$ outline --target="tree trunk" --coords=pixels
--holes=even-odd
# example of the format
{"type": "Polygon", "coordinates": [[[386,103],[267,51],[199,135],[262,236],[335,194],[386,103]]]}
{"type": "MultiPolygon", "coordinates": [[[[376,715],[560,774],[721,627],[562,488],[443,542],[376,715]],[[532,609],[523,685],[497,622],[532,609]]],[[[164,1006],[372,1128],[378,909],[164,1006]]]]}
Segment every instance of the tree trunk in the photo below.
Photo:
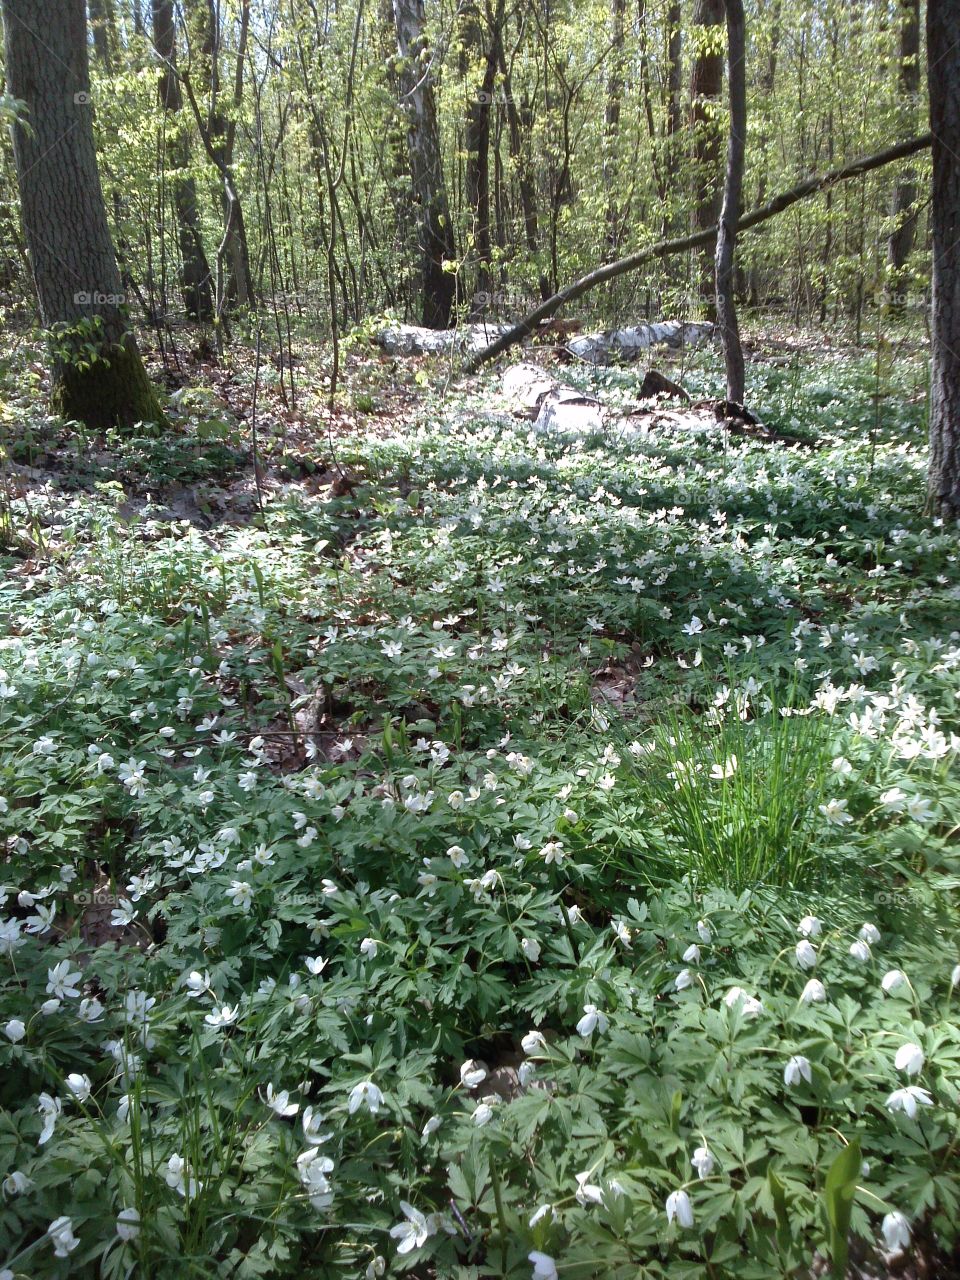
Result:
{"type": "Polygon", "coordinates": [[[173,0],[152,0],[153,43],[163,62],[158,89],[160,104],[170,115],[170,123],[165,136],[167,162],[169,167],[181,259],[180,282],[184,308],[188,318],[209,323],[214,315],[211,273],[202,242],[195,181],[187,171],[189,155],[185,138],[177,132],[176,118],[182,107],[182,97],[175,69],[176,62],[175,29],[173,0]]]}
{"type": "Polygon", "coordinates": [[[23,223],[43,324],[51,332],[52,404],[56,411],[96,430],[143,421],[165,422],[129,327],[119,271],[108,224],[94,147],[84,0],[45,0],[42,26],[38,26],[36,0],[2,0],[5,40],[5,61],[9,92],[27,103],[29,128],[18,125],[14,131],[14,149],[23,223]]]}
{"type": "MultiPolygon", "coordinates": [[[[384,129],[384,148],[383,165],[396,229],[387,228],[384,233],[384,241],[394,241],[404,264],[412,257],[417,234],[408,196],[410,183],[405,121],[401,117],[400,103],[401,89],[397,66],[397,42],[392,0],[378,0],[376,31],[376,48],[383,61],[389,91],[395,105],[389,110],[384,129]]],[[[402,297],[405,317],[410,315],[410,290],[405,271],[397,281],[398,296],[402,297]]]]}
{"type": "MultiPolygon", "coordinates": [[[[665,85],[666,93],[663,156],[663,171],[665,175],[675,175],[681,163],[682,157],[680,145],[682,120],[681,105],[682,77],[682,12],[679,0],[671,0],[666,13],[667,30],[666,41],[667,68],[665,85]]],[[[661,233],[665,236],[676,229],[676,213],[671,199],[670,203],[665,202],[661,222],[661,233]]]]}
{"type": "MultiPolygon", "coordinates": [[[[481,52],[483,72],[479,89],[471,94],[467,110],[465,135],[466,163],[465,181],[467,197],[472,215],[477,264],[475,293],[488,294],[490,290],[490,265],[492,260],[489,164],[492,107],[500,52],[501,29],[505,4],[503,0],[498,0],[496,12],[487,12],[489,30],[487,47],[483,53],[483,33],[478,12],[474,4],[466,12],[465,46],[481,52]]],[[[471,318],[475,318],[485,310],[482,306],[471,308],[471,318]]]]}
{"type": "MultiPolygon", "coordinates": [[[[899,312],[904,309],[905,268],[914,243],[916,220],[915,206],[918,192],[915,170],[907,166],[899,175],[893,189],[890,213],[892,225],[887,252],[887,301],[892,310],[899,312]]],[[[915,126],[920,85],[920,25],[919,0],[901,0],[901,17],[899,61],[900,127],[905,130],[915,126]]]]}
{"type": "MultiPolygon", "coordinates": [[[[770,146],[770,120],[769,115],[774,99],[781,32],[781,0],[773,0],[758,15],[767,22],[766,38],[769,42],[765,60],[758,78],[761,102],[759,132],[756,145],[758,160],[757,202],[762,204],[766,197],[770,146]]],[[[755,262],[748,274],[748,289],[751,304],[756,305],[760,303],[764,274],[755,262]]]]}
{"type": "Polygon", "coordinates": [[[115,13],[113,0],[88,0],[88,14],[95,52],[102,66],[110,73],[114,72],[115,56],[118,44],[115,13]]]}
{"type": "Polygon", "coordinates": [[[208,75],[209,101],[206,124],[202,134],[206,151],[221,176],[221,199],[224,227],[223,239],[218,254],[218,313],[222,314],[227,305],[252,306],[255,302],[245,221],[233,170],[237,113],[242,101],[243,74],[250,20],[250,0],[241,0],[239,33],[237,47],[232,53],[235,63],[233,90],[233,114],[228,121],[221,107],[220,62],[221,31],[220,26],[220,5],[214,0],[208,0],[203,53],[208,75]]]}
{"type": "Polygon", "coordinates": [[[928,490],[930,508],[949,518],[960,518],[960,9],[954,0],[927,0],[927,56],[933,167],[931,216],[933,251],[932,288],[932,349],[929,421],[930,451],[928,490]]]}
{"type": "Polygon", "coordinates": [[[624,81],[625,0],[611,0],[611,35],[610,64],[605,93],[603,155],[603,178],[606,204],[605,215],[607,256],[614,259],[619,251],[620,231],[620,211],[618,207],[618,195],[615,184],[620,170],[618,159],[621,107],[624,81]]]}
{"type": "MultiPolygon", "coordinates": [[[[524,242],[532,258],[538,252],[539,240],[537,205],[529,141],[533,133],[535,123],[533,109],[525,98],[519,105],[515,99],[512,79],[502,46],[501,47],[501,72],[503,76],[505,103],[508,125],[508,140],[510,160],[516,175],[524,229],[524,242]]],[[[541,271],[539,279],[541,298],[545,299],[550,295],[549,282],[541,271]]]]}
{"type": "Polygon", "coordinates": [[[456,252],[443,172],[432,74],[429,63],[430,51],[424,33],[424,0],[394,0],[394,17],[398,48],[403,105],[408,115],[408,147],[414,199],[417,206],[423,301],[422,320],[426,328],[445,328],[449,323],[455,292],[455,276],[443,268],[444,261],[454,259],[456,252]]]}
{"type": "Polygon", "coordinates": [[[730,115],[726,170],[716,249],[716,279],[718,324],[724,356],[728,401],[742,405],[744,400],[744,365],[734,297],[734,275],[737,226],[741,216],[747,116],[745,64],[745,26],[743,0],[725,0],[728,52],[730,115]]]}
{"type": "Polygon", "coordinates": [[[671,0],[667,10],[667,57],[668,65],[666,79],[667,100],[666,105],[666,134],[669,139],[680,133],[681,122],[682,46],[682,12],[679,0],[671,0]]]}
{"type": "MultiPolygon", "coordinates": [[[[724,0],[696,0],[693,14],[695,55],[692,66],[690,87],[691,103],[690,113],[694,181],[691,232],[695,234],[718,224],[722,192],[719,180],[721,149],[719,119],[723,74],[723,58],[721,33],[714,29],[721,27],[724,19],[724,0]]],[[[715,245],[711,240],[701,256],[697,283],[698,291],[713,319],[715,245]]]]}

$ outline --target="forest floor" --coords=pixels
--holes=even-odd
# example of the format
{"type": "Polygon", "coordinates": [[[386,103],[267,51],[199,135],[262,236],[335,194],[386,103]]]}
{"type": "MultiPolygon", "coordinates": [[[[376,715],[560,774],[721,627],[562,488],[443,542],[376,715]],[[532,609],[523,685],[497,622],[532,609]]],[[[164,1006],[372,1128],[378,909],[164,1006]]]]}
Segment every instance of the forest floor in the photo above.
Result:
{"type": "MultiPolygon", "coordinates": [[[[316,353],[303,343],[292,367],[266,349],[150,360],[170,389],[172,430],[95,439],[44,415],[41,353],[25,342],[0,360],[0,614],[0,826],[7,848],[1,904],[0,1256],[15,1275],[373,1276],[752,1277],[803,1275],[830,1253],[849,1275],[955,1276],[960,1180],[959,914],[960,580],[957,534],[924,515],[923,353],[884,345],[868,354],[806,335],[765,331],[749,352],[749,400],[766,429],[744,435],[711,417],[637,404],[642,370],[559,366],[557,376],[601,400],[601,430],[541,432],[504,402],[495,370],[459,383],[441,361],[394,359],[351,347],[336,411],[328,412],[316,353]]],[[[698,400],[722,381],[715,351],[660,365],[698,400]]]]}

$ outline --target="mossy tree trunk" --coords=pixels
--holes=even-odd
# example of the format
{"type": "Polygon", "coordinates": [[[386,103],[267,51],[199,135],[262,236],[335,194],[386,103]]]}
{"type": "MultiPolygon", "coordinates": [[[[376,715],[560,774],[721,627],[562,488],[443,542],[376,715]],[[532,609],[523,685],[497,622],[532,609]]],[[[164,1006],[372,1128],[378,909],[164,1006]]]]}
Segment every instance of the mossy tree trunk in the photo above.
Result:
{"type": "Polygon", "coordinates": [[[142,421],[165,421],[129,326],[119,270],[109,228],[97,166],[93,134],[84,0],[45,0],[41,13],[35,0],[2,0],[7,83],[10,93],[26,103],[27,115],[14,129],[14,150],[23,226],[43,324],[50,332],[54,408],[66,417],[78,420],[95,430],[142,421]]]}

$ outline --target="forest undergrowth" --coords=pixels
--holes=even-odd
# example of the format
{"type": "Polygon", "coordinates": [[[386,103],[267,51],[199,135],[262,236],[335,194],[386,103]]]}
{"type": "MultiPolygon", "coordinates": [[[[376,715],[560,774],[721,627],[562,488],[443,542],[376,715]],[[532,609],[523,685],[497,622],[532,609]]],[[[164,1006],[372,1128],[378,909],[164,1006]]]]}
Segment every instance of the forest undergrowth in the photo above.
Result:
{"type": "MultiPolygon", "coordinates": [[[[252,353],[171,398],[171,431],[95,440],[39,412],[30,358],[5,364],[0,667],[0,826],[6,845],[0,896],[0,1250],[9,1276],[312,1276],[741,1278],[807,1275],[815,1257],[882,1270],[898,1254],[953,1275],[960,1198],[960,953],[957,940],[960,581],[956,532],[924,514],[923,365],[830,349],[767,358],[761,347],[747,381],[771,437],[734,437],[720,422],[683,429],[633,414],[641,373],[563,371],[600,397],[609,417],[595,434],[541,433],[504,410],[495,372],[457,388],[436,365],[351,358],[344,413],[324,416],[309,370],[260,368],[256,472],[251,465],[252,353]]],[[[717,356],[707,352],[682,369],[694,398],[719,384],[717,356]]]]}

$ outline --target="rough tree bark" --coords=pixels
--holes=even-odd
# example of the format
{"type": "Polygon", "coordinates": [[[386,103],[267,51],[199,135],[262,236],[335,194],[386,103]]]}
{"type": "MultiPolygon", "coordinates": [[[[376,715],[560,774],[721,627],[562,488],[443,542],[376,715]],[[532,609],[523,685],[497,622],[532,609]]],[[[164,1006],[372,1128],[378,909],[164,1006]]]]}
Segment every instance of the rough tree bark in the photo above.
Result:
{"type": "Polygon", "coordinates": [[[393,8],[400,64],[399,69],[403,105],[408,116],[408,146],[412,187],[418,214],[418,233],[421,261],[424,327],[444,328],[448,325],[455,294],[455,277],[443,268],[444,260],[453,260],[456,252],[443,172],[429,48],[424,33],[425,22],[423,0],[394,0],[393,8]]]}
{"type": "Polygon", "coordinates": [[[129,426],[138,421],[165,422],[155,392],[147,376],[126,315],[121,280],[105,210],[94,145],[84,0],[45,0],[40,26],[36,0],[2,0],[8,90],[27,104],[29,129],[20,125],[14,129],[14,151],[24,228],[43,324],[51,333],[52,403],[55,410],[96,430],[114,425],[129,426]]]}
{"type": "MultiPolygon", "coordinates": [[[[388,243],[391,238],[401,247],[406,261],[408,246],[413,246],[417,234],[409,199],[409,180],[406,139],[406,123],[400,112],[401,87],[397,67],[398,60],[396,34],[392,0],[377,0],[376,47],[383,61],[388,89],[395,104],[386,121],[384,137],[384,154],[383,163],[395,225],[384,232],[384,238],[388,243]]],[[[398,299],[403,301],[405,315],[409,314],[411,291],[405,273],[400,273],[395,285],[398,299]]]]}
{"type": "MultiPolygon", "coordinates": [[[[892,310],[899,312],[904,308],[905,267],[914,243],[916,220],[917,181],[915,170],[906,166],[897,179],[892,194],[890,213],[892,224],[887,253],[887,301],[892,310]]],[[[903,131],[916,126],[920,83],[920,23],[919,0],[900,0],[899,90],[899,123],[903,131]]]]}
{"type": "Polygon", "coordinates": [[[926,25],[927,34],[928,81],[933,165],[931,222],[933,249],[932,290],[932,339],[929,423],[930,455],[928,477],[929,507],[948,518],[960,518],[960,9],[955,0],[928,0],[926,25]]]}
{"type": "Polygon", "coordinates": [[[730,116],[725,180],[716,249],[716,298],[718,325],[724,356],[728,401],[742,405],[744,398],[744,363],[738,325],[734,293],[735,250],[738,224],[741,215],[747,117],[745,62],[745,25],[743,0],[725,0],[728,53],[730,116]]]}
{"type": "Polygon", "coordinates": [[[184,309],[189,318],[209,323],[214,315],[211,273],[202,242],[195,181],[187,171],[189,155],[186,139],[177,129],[176,118],[182,107],[182,96],[176,72],[175,22],[173,0],[152,0],[152,25],[154,46],[163,63],[158,89],[160,105],[171,117],[165,137],[167,163],[169,169],[181,259],[180,282],[184,309]]]}
{"type": "MultiPolygon", "coordinates": [[[[690,121],[692,140],[693,179],[691,232],[695,234],[718,224],[722,194],[719,179],[721,155],[719,117],[723,75],[723,57],[721,35],[716,29],[722,27],[724,16],[724,0],[696,0],[693,15],[693,47],[695,51],[692,65],[690,87],[690,121]]],[[[709,311],[713,312],[715,247],[711,238],[700,259],[697,288],[709,311]]]]}

